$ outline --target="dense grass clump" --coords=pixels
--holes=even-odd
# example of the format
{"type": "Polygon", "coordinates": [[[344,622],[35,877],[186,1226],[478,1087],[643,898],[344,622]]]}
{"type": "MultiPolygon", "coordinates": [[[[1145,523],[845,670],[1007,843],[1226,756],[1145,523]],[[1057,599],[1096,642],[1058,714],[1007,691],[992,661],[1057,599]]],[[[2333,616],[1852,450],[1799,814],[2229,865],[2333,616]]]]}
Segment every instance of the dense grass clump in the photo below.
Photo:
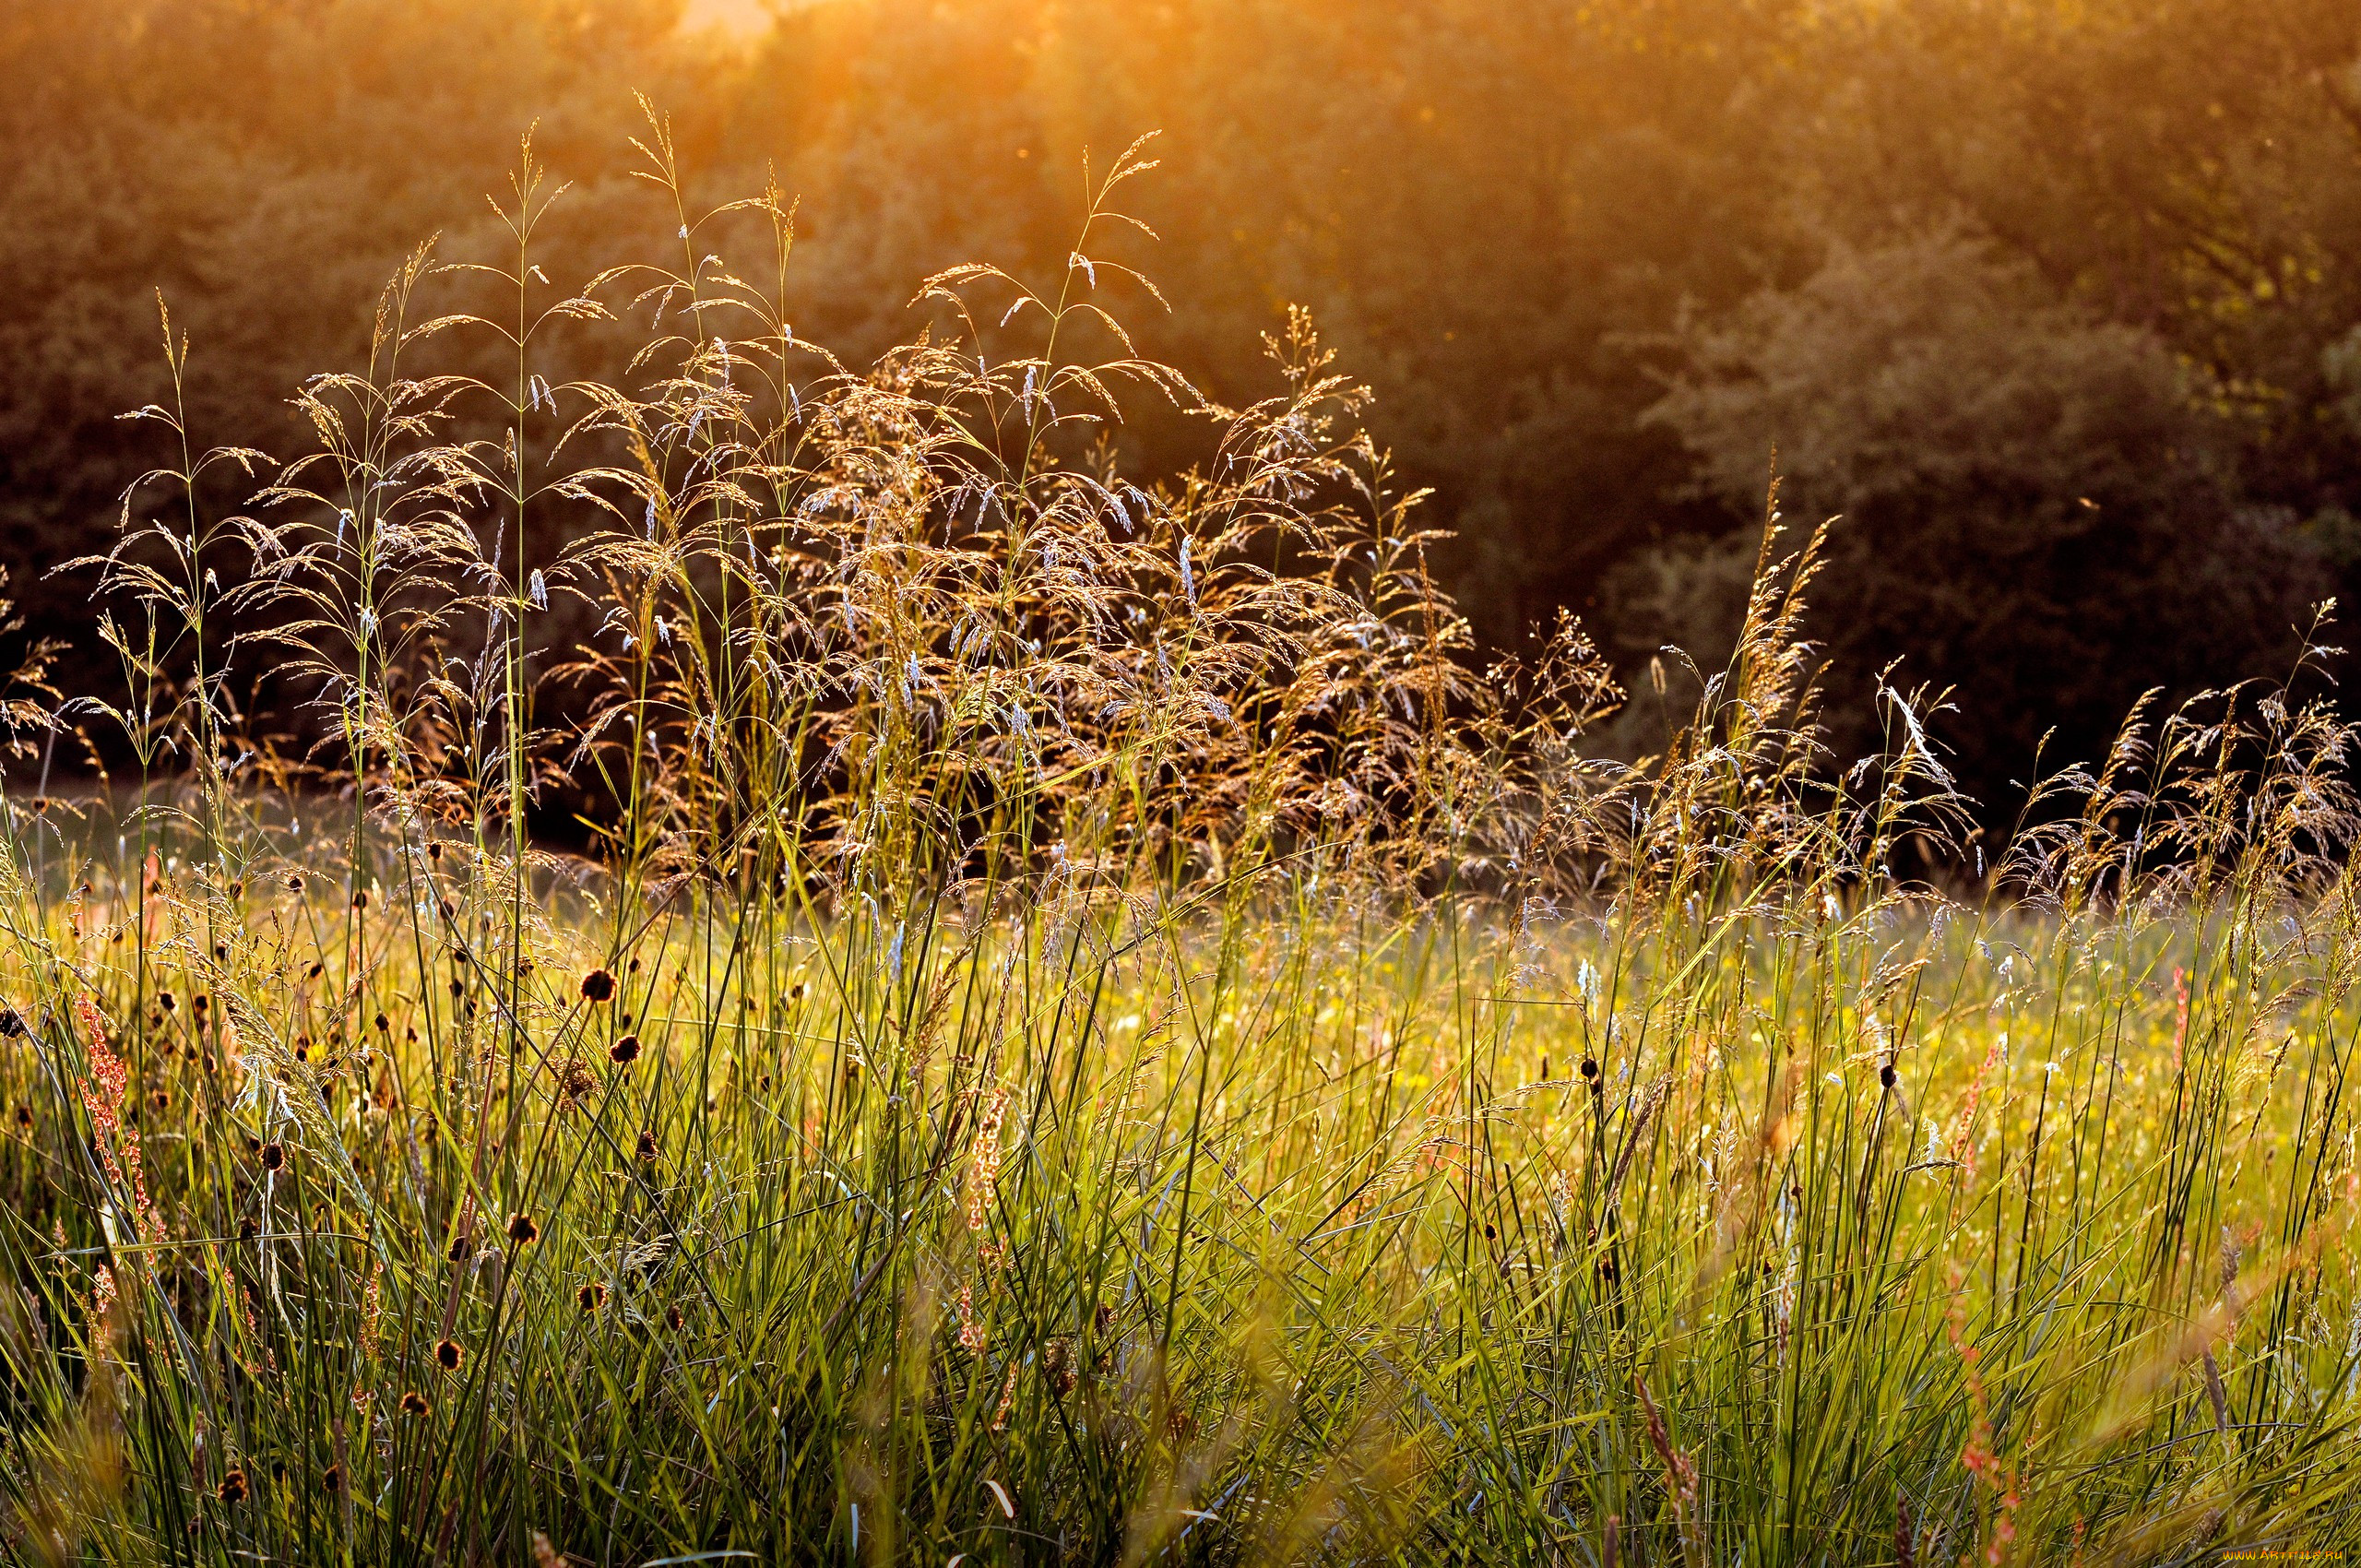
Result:
{"type": "MultiPolygon", "coordinates": [[[[1107,194],[1145,166],[1128,155],[1098,191],[1065,275],[1041,292],[979,267],[932,281],[928,332],[859,372],[794,337],[784,303],[791,214],[776,194],[681,226],[682,258],[548,291],[531,248],[550,193],[528,158],[512,193],[513,256],[440,271],[423,253],[387,293],[371,365],[303,389],[320,449],[289,463],[193,446],[135,494],[103,572],[130,698],[68,705],[56,725],[117,721],[139,776],[77,801],[11,793],[0,870],[6,1550],[27,1562],[1353,1561],[1725,1563],[2185,1561],[2240,1549],[2353,1546],[2361,1348],[2350,1063],[2361,948],[2345,726],[2291,682],[2134,720],[2105,766],[2057,774],[1987,866],[1924,729],[1939,702],[1887,690],[1891,745],[1850,765],[1821,751],[1797,615],[1816,546],[1780,554],[1774,516],[1738,648],[1657,758],[1614,764],[1583,741],[1620,695],[1572,624],[1534,664],[1470,675],[1463,624],[1424,570],[1425,538],[1302,317],[1275,341],[1275,398],[1227,410],[1135,353],[1099,300],[1123,289],[1107,194]],[[1129,479],[1108,431],[1128,394],[1209,421],[1204,465],[1155,483],[1129,479]],[[549,384],[535,345],[561,326],[624,344],[615,377],[549,384]],[[767,232],[781,279],[757,288],[704,252],[708,225],[767,232]],[[507,306],[429,315],[422,291],[491,284],[507,306]],[[244,472],[267,481],[250,514],[217,515],[210,488],[244,472]],[[275,715],[235,696],[261,675],[307,706],[275,715]],[[530,826],[573,814],[581,853],[530,826]]],[[[658,126],[647,173],[680,189],[658,126]]]]}

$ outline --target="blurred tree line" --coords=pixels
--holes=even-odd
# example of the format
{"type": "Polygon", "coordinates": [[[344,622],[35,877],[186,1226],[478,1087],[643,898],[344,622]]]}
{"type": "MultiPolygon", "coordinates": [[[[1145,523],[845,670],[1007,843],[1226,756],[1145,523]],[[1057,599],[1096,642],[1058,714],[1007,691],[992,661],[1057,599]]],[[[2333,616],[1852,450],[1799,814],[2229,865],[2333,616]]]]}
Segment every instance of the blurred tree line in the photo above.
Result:
{"type": "MultiPolygon", "coordinates": [[[[1377,429],[1459,538],[1447,569],[1482,634],[1501,645],[1570,604],[1618,651],[1640,692],[1624,739],[1643,746],[1655,701],[1643,671],[1668,640],[1710,661],[1729,645],[1776,447],[1790,524],[1843,514],[1815,600],[1840,743],[1867,738],[1874,678],[1957,688],[1942,727],[1966,785],[2005,813],[2044,729],[2086,756],[2147,685],[2180,692],[2285,667],[2310,602],[2361,582],[2361,9],[2343,0],[786,0],[766,30],[738,38],[684,30],[677,0],[0,0],[8,158],[0,179],[0,552],[18,579],[102,538],[127,479],[166,454],[115,416],[163,389],[152,290],[193,339],[189,401],[196,439],[296,448],[288,394],[303,375],[359,360],[377,285],[425,234],[457,256],[492,243],[483,192],[501,188],[522,129],[572,189],[553,220],[551,254],[582,275],[670,242],[673,220],[628,172],[637,89],[667,110],[693,184],[720,199],[777,181],[802,202],[790,297],[800,330],[856,361],[908,334],[917,279],[974,257],[1056,276],[1079,214],[1082,159],[1158,128],[1164,168],[1132,198],[1160,240],[1128,252],[1173,304],[1126,296],[1143,346],[1230,401],[1267,391],[1257,339],[1299,301],[1378,395],[1377,429]]],[[[74,636],[97,671],[80,583],[33,594],[33,631],[74,636]]],[[[1186,433],[1147,410],[1126,435],[1147,463],[1180,460],[1186,433]]]]}

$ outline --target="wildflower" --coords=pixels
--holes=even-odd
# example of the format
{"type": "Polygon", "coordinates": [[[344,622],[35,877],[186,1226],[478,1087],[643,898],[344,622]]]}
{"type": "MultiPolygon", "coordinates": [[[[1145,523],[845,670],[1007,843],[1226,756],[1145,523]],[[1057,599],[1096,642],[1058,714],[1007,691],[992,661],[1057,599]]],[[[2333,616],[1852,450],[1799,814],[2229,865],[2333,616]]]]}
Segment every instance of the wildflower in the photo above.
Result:
{"type": "Polygon", "coordinates": [[[1001,1134],[1010,1092],[1004,1084],[995,1088],[978,1130],[974,1157],[969,1170],[967,1200],[967,1219],[971,1232],[983,1229],[1002,1161],[1001,1134]]]}
{"type": "Polygon", "coordinates": [[[1043,1348],[1043,1363],[1050,1385],[1056,1396],[1062,1397],[1072,1393],[1078,1380],[1071,1365],[1071,1342],[1063,1338],[1053,1338],[1043,1348]]]}
{"type": "Polygon", "coordinates": [[[612,973],[603,968],[597,968],[587,973],[581,980],[580,992],[583,998],[594,1004],[605,1003],[612,998],[617,983],[612,973]]]}
{"type": "MultiPolygon", "coordinates": [[[[85,1035],[89,1075],[80,1085],[92,1121],[94,1146],[109,1180],[131,1193],[134,1230],[141,1229],[140,1218],[153,1215],[145,1182],[137,1130],[125,1123],[121,1114],[128,1086],[129,1066],[108,1044],[103,1019],[89,992],[78,994],[75,1011],[85,1035]]],[[[160,1233],[160,1224],[151,1228],[160,1233]]]]}
{"type": "MultiPolygon", "coordinates": [[[[1005,1430],[1013,1404],[1018,1369],[1017,1364],[1013,1359],[1009,1365],[1001,1397],[991,1425],[991,1431],[998,1432],[1005,1430]]],[[[1008,1505],[1004,1500],[1002,1506],[1006,1510],[1008,1505]]]]}
{"type": "Polygon", "coordinates": [[[445,1338],[434,1347],[434,1360],[447,1372],[457,1372],[464,1360],[464,1350],[455,1340],[445,1338]]]}
{"type": "Polygon", "coordinates": [[[558,1087],[560,1109],[571,1109],[582,1103],[597,1091],[598,1080],[587,1063],[576,1058],[569,1057],[557,1064],[554,1070],[558,1087]]]}
{"type": "Polygon", "coordinates": [[[975,1313],[972,1285],[963,1285],[956,1304],[956,1314],[960,1325],[957,1337],[960,1346],[972,1353],[981,1354],[988,1346],[987,1333],[975,1313]]]}
{"type": "Polygon", "coordinates": [[[507,1234],[512,1241],[520,1246],[530,1243],[538,1237],[539,1231],[535,1221],[528,1215],[521,1213],[511,1218],[506,1228],[507,1234]]]}
{"type": "Polygon", "coordinates": [[[429,1413],[431,1407],[426,1397],[416,1390],[405,1392],[400,1402],[400,1408],[406,1414],[421,1417],[429,1413]]]}
{"type": "Polygon", "coordinates": [[[610,1049],[609,1054],[611,1061],[620,1065],[626,1065],[635,1061],[640,1052],[641,1045],[639,1038],[635,1034],[626,1034],[613,1042],[610,1049]]]}

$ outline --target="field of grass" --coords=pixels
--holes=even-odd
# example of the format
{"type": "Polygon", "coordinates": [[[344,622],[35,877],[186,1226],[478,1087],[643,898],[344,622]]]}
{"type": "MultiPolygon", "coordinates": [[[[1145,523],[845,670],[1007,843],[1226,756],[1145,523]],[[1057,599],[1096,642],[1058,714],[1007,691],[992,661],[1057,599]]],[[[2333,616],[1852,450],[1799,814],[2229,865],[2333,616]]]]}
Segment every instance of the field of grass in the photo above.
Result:
{"type": "MultiPolygon", "coordinates": [[[[1798,612],[1813,550],[1770,530],[1745,636],[1655,757],[1615,763],[1586,741],[1620,694],[1571,623],[1538,660],[1474,675],[1461,622],[1425,570],[1426,537],[1303,319],[1275,341],[1275,398],[1222,410],[1130,348],[1092,302],[1118,283],[1115,186],[1103,186],[1066,276],[1037,293],[981,268],[931,285],[943,328],[862,370],[793,338],[785,282],[749,285],[703,254],[707,224],[751,220],[784,269],[792,221],[777,197],[682,225],[682,256],[567,292],[539,279],[530,234],[552,193],[528,161],[511,196],[516,255],[488,272],[415,264],[389,291],[370,366],[303,389],[321,447],[290,465],[199,444],[160,406],[175,461],[139,488],[104,576],[129,696],[13,711],[34,752],[109,725],[138,771],[78,802],[10,785],[0,881],[2,1551],[27,1562],[1347,1562],[1725,1564],[2186,1562],[2361,1546],[2355,1116],[2344,1089],[2361,1004],[2348,738],[2303,649],[2288,685],[2135,716],[2113,758],[2054,775],[2005,847],[1981,849],[1939,763],[1940,700],[1890,691],[1891,747],[1857,763],[1819,750],[1798,612]],[[1134,486],[1104,434],[1127,395],[1206,415],[1207,457],[1192,475],[1134,486]],[[544,380],[534,344],[552,322],[631,334],[614,382],[544,380]],[[303,694],[302,753],[240,695],[257,669],[303,694]],[[487,286],[509,300],[454,322],[412,295],[487,286]],[[249,470],[272,486],[246,514],[212,499],[249,470]],[[527,828],[573,814],[578,851],[527,828]]],[[[679,189],[658,125],[645,149],[659,191],[679,189]]]]}

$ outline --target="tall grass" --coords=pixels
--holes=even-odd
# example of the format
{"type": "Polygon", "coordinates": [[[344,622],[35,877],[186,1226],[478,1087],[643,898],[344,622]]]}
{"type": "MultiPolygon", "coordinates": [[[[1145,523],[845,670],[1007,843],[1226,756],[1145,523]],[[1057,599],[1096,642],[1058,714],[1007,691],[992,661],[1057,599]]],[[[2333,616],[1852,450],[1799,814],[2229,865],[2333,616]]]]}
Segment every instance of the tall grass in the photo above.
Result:
{"type": "Polygon", "coordinates": [[[1800,617],[1817,540],[1786,550],[1774,510],[1740,643],[1656,758],[1615,763],[1589,737],[1621,695],[1577,625],[1479,678],[1417,516],[1304,316],[1273,338],[1274,395],[1233,410],[1136,351],[1110,302],[1157,303],[1121,261],[1135,147],[1092,184],[1070,267],[1044,285],[966,267],[925,285],[926,332],[861,369],[792,332],[792,209],[777,191],[700,216],[653,117],[643,172],[679,219],[681,255],[552,289],[532,246],[557,188],[527,151],[504,208],[514,252],[446,267],[423,249],[386,293],[366,366],[301,389],[318,446],[290,463],[196,443],[186,410],[153,407],[178,455],[135,488],[101,575],[129,696],[67,704],[50,740],[111,722],[138,774],[80,803],[12,791],[0,877],[6,1398],[6,1550],[24,1562],[1369,1561],[1703,1563],[2196,1561],[2238,1547],[2350,1548],[2361,1348],[2350,1063],[2361,945],[2347,726],[2310,691],[2326,651],[2308,637],[2286,684],[2135,716],[2110,758],[2048,778],[1989,866],[1927,733],[1940,697],[1885,690],[1891,745],[1858,762],[1824,754],[1800,617]],[[1208,432],[1196,469],[1134,483],[1115,437],[1127,399],[1162,402],[1208,432]],[[618,354],[609,379],[544,379],[550,336],[576,330],[618,354]],[[766,266],[752,281],[710,253],[751,232],[766,266]]]}

